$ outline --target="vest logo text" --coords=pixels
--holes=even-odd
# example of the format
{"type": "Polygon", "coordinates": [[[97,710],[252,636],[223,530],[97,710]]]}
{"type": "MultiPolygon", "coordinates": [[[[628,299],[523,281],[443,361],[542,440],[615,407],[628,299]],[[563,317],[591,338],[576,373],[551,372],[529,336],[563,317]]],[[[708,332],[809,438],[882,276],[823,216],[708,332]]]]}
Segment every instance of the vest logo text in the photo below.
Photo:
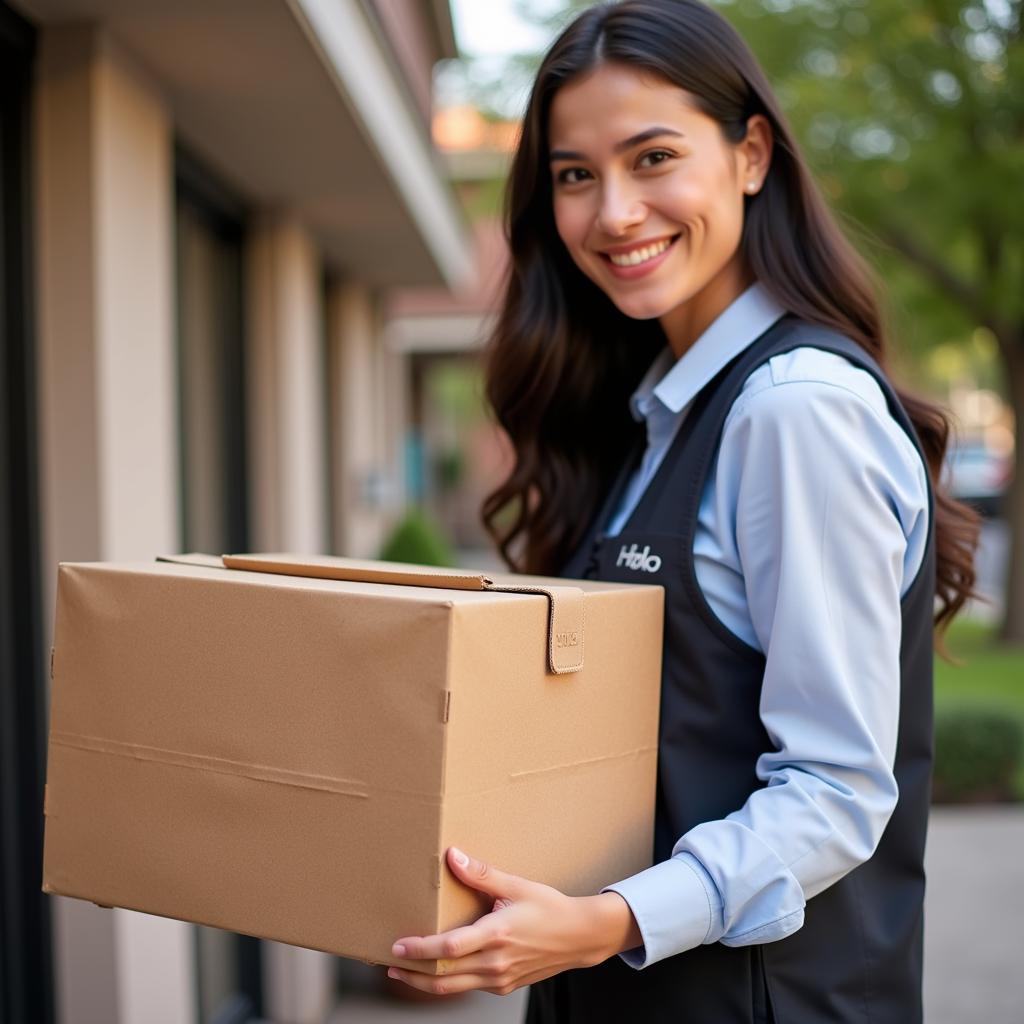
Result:
{"type": "Polygon", "coordinates": [[[640,551],[634,541],[628,549],[624,544],[621,548],[616,563],[616,567],[623,567],[633,570],[651,573],[655,573],[661,568],[662,560],[660,556],[651,553],[649,544],[640,551]]]}

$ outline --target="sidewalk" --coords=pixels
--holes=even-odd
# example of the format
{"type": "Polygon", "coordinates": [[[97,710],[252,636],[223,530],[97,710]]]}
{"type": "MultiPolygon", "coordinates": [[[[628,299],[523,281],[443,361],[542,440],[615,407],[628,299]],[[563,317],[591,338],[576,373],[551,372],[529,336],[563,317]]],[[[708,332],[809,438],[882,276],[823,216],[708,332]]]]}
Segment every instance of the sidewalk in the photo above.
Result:
{"type": "MultiPolygon", "coordinates": [[[[1020,923],[1024,918],[1024,807],[937,808],[932,811],[927,858],[928,890],[926,905],[925,1024],[960,1024],[977,1021],[987,1024],[1020,1024],[1024,1002],[1024,966],[1021,959],[1020,923]]],[[[427,1005],[389,1002],[374,994],[380,974],[359,964],[345,963],[350,985],[330,1024],[401,1024],[412,1021],[458,1024],[521,1024],[525,1002],[525,990],[503,998],[481,993],[457,1001],[427,1005]]]]}
{"type": "Polygon", "coordinates": [[[937,808],[932,812],[927,853],[928,895],[926,899],[925,1016],[926,1024],[964,1024],[973,1020],[990,1024],[1019,1024],[1024,1018],[1024,963],[1022,959],[1021,922],[1024,918],[1024,807],[937,808]]]}

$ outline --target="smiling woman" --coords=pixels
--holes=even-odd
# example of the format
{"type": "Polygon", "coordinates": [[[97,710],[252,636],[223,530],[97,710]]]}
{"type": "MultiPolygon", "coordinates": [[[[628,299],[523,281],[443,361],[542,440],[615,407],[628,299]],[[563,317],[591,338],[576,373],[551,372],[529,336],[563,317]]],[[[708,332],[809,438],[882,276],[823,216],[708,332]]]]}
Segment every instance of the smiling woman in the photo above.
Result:
{"type": "Polygon", "coordinates": [[[751,280],[739,246],[743,223],[742,195],[758,191],[771,155],[771,130],[764,116],[752,117],[745,138],[735,146],[726,141],[717,123],[678,89],[666,89],[663,81],[628,65],[608,63],[563,87],[555,96],[550,111],[551,164],[553,175],[553,210],[557,231],[575,263],[626,315],[639,319],[660,318],[678,357],[751,280]]]}
{"type": "Polygon", "coordinates": [[[449,934],[399,937],[395,955],[447,960],[444,977],[394,968],[395,976],[430,991],[531,989],[527,1024],[614,1022],[908,1024],[921,1020],[923,861],[932,743],[932,649],[935,621],[945,626],[973,589],[977,519],[943,492],[938,479],[948,431],[941,411],[894,388],[885,371],[886,338],[873,281],[827,210],[761,68],[722,16],[696,0],[625,0],[588,7],[555,42],[542,62],[525,116],[508,192],[509,280],[489,351],[487,394],[516,454],[512,472],[483,505],[484,518],[509,565],[518,571],[662,585],[666,594],[654,849],[650,868],[577,898],[449,849],[449,870],[493,899],[493,912],[449,934]]]}

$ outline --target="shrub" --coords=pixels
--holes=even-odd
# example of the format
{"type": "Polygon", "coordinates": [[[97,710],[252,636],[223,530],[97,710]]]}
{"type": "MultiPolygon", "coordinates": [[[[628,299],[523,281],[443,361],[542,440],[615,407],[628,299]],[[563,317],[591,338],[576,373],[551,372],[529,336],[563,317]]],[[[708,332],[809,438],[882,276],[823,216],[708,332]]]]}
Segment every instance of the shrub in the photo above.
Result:
{"type": "Polygon", "coordinates": [[[382,547],[379,557],[381,560],[444,567],[449,567],[455,564],[454,554],[440,527],[421,510],[413,508],[408,511],[382,547]]]}
{"type": "Polygon", "coordinates": [[[999,801],[1012,800],[1022,795],[1015,792],[1015,781],[1024,753],[1024,724],[1008,710],[997,705],[960,704],[939,707],[935,722],[935,759],[933,783],[933,800],[945,803],[999,801]]]}

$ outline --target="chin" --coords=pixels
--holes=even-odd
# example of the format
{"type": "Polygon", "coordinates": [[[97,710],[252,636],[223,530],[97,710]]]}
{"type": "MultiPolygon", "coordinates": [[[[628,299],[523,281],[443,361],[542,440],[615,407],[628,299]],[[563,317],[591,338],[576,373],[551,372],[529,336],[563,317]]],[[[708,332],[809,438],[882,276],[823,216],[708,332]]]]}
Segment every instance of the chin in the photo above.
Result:
{"type": "Polygon", "coordinates": [[[663,317],[672,307],[671,303],[659,302],[653,299],[647,300],[609,296],[621,313],[629,318],[639,320],[649,320],[663,317]]]}

